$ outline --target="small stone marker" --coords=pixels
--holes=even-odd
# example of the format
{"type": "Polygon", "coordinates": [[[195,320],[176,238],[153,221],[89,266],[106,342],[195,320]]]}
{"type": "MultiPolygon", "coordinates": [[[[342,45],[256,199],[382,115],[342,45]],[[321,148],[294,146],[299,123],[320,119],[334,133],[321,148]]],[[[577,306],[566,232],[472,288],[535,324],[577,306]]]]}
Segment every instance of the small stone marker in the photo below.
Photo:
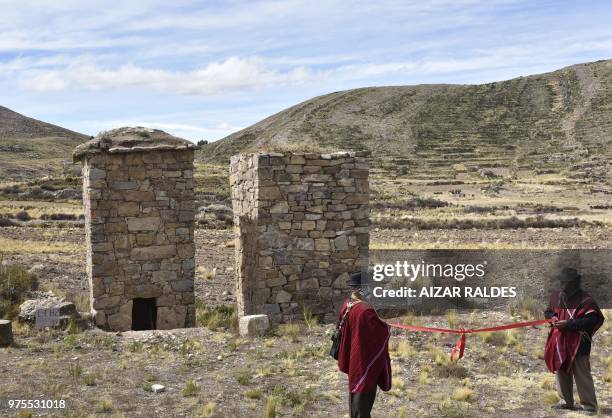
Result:
{"type": "Polygon", "coordinates": [[[36,315],[35,328],[41,328],[52,327],[58,325],[61,320],[61,313],[59,308],[41,308],[36,310],[36,315]]]}
{"type": "Polygon", "coordinates": [[[165,391],[165,386],[164,386],[160,384],[153,384],[151,387],[152,392],[155,393],[160,393],[165,391]]]}
{"type": "Polygon", "coordinates": [[[12,322],[9,320],[0,319],[0,347],[6,347],[13,343],[12,322]]]}
{"type": "Polygon", "coordinates": [[[260,336],[264,335],[266,331],[270,328],[270,322],[268,316],[263,314],[259,314],[257,315],[249,315],[241,317],[239,321],[239,332],[241,336],[260,336]]]}

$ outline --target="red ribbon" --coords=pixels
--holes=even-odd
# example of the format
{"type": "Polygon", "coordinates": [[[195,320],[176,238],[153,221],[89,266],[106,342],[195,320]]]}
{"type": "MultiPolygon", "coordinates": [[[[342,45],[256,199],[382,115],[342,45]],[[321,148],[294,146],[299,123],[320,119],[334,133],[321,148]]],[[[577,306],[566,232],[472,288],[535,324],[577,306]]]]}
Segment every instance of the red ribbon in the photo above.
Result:
{"type": "Polygon", "coordinates": [[[473,329],[452,329],[446,328],[426,327],[409,325],[395,324],[389,324],[389,326],[402,329],[414,331],[461,334],[461,337],[451,352],[450,357],[451,362],[462,358],[464,353],[466,340],[466,334],[469,334],[483,332],[493,332],[517,328],[541,325],[552,322],[548,319],[544,319],[542,320],[538,320],[525,322],[521,322],[493,327],[473,329]],[[458,352],[458,356],[455,360],[455,356],[458,352]]]}

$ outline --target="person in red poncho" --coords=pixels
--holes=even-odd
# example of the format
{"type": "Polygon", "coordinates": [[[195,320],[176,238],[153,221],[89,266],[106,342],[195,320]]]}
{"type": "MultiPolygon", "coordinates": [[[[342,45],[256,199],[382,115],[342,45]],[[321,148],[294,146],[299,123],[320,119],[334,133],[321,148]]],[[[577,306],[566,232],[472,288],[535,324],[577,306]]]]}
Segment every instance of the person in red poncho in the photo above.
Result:
{"type": "Polygon", "coordinates": [[[369,418],[376,396],[377,386],[387,392],[391,387],[391,367],[388,349],[388,342],[390,334],[389,326],[379,318],[373,307],[364,300],[368,289],[362,285],[362,273],[352,274],[348,284],[352,291],[351,297],[345,301],[339,314],[339,321],[342,325],[338,357],[338,369],[348,375],[350,418],[369,418]],[[344,316],[348,308],[348,313],[344,316]]]}
{"type": "Polygon", "coordinates": [[[546,319],[552,319],[551,327],[546,344],[544,358],[549,371],[556,373],[559,394],[564,399],[552,407],[558,409],[575,409],[573,394],[573,380],[575,380],[577,389],[582,407],[585,411],[593,413],[597,410],[597,402],[593,380],[590,369],[590,356],[592,337],[604,321],[603,315],[592,297],[582,290],[580,286],[581,277],[574,268],[563,268],[557,277],[563,287],[561,291],[555,292],[551,295],[548,308],[545,313],[546,319]]]}

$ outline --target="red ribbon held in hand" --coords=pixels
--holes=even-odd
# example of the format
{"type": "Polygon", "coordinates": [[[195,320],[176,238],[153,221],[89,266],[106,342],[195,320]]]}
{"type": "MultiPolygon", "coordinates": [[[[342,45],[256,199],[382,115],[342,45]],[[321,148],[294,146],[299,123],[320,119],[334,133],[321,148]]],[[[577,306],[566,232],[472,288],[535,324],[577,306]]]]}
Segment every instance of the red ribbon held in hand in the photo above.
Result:
{"type": "Polygon", "coordinates": [[[544,319],[542,320],[538,320],[525,322],[521,322],[499,326],[493,327],[474,329],[454,329],[430,327],[396,324],[389,324],[389,326],[396,328],[414,331],[461,334],[461,337],[451,352],[450,357],[451,362],[462,358],[464,353],[466,340],[466,334],[469,334],[483,332],[493,332],[517,328],[542,325],[552,322],[548,319],[544,319]],[[458,356],[455,360],[455,356],[458,352],[458,356]]]}

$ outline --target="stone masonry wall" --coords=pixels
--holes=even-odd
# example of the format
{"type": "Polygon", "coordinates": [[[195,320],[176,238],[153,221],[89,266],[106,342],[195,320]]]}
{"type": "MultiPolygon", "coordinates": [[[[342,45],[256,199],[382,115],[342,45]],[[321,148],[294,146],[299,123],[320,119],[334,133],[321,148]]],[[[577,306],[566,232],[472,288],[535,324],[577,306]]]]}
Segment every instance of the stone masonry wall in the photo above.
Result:
{"type": "Polygon", "coordinates": [[[158,330],[195,326],[194,285],[195,260],[194,231],[193,150],[156,150],[147,152],[101,153],[84,158],[83,182],[86,222],[88,273],[90,281],[92,311],[97,325],[105,329],[120,331],[132,329],[132,298],[156,298],[158,330]]]}
{"type": "Polygon", "coordinates": [[[304,308],[328,321],[335,321],[341,302],[347,295],[346,283],[350,274],[367,267],[369,239],[369,195],[367,154],[360,152],[329,154],[289,154],[259,153],[232,157],[230,172],[236,239],[236,259],[238,310],[240,316],[263,313],[270,315],[272,321],[278,323],[303,316],[304,308]]]}

